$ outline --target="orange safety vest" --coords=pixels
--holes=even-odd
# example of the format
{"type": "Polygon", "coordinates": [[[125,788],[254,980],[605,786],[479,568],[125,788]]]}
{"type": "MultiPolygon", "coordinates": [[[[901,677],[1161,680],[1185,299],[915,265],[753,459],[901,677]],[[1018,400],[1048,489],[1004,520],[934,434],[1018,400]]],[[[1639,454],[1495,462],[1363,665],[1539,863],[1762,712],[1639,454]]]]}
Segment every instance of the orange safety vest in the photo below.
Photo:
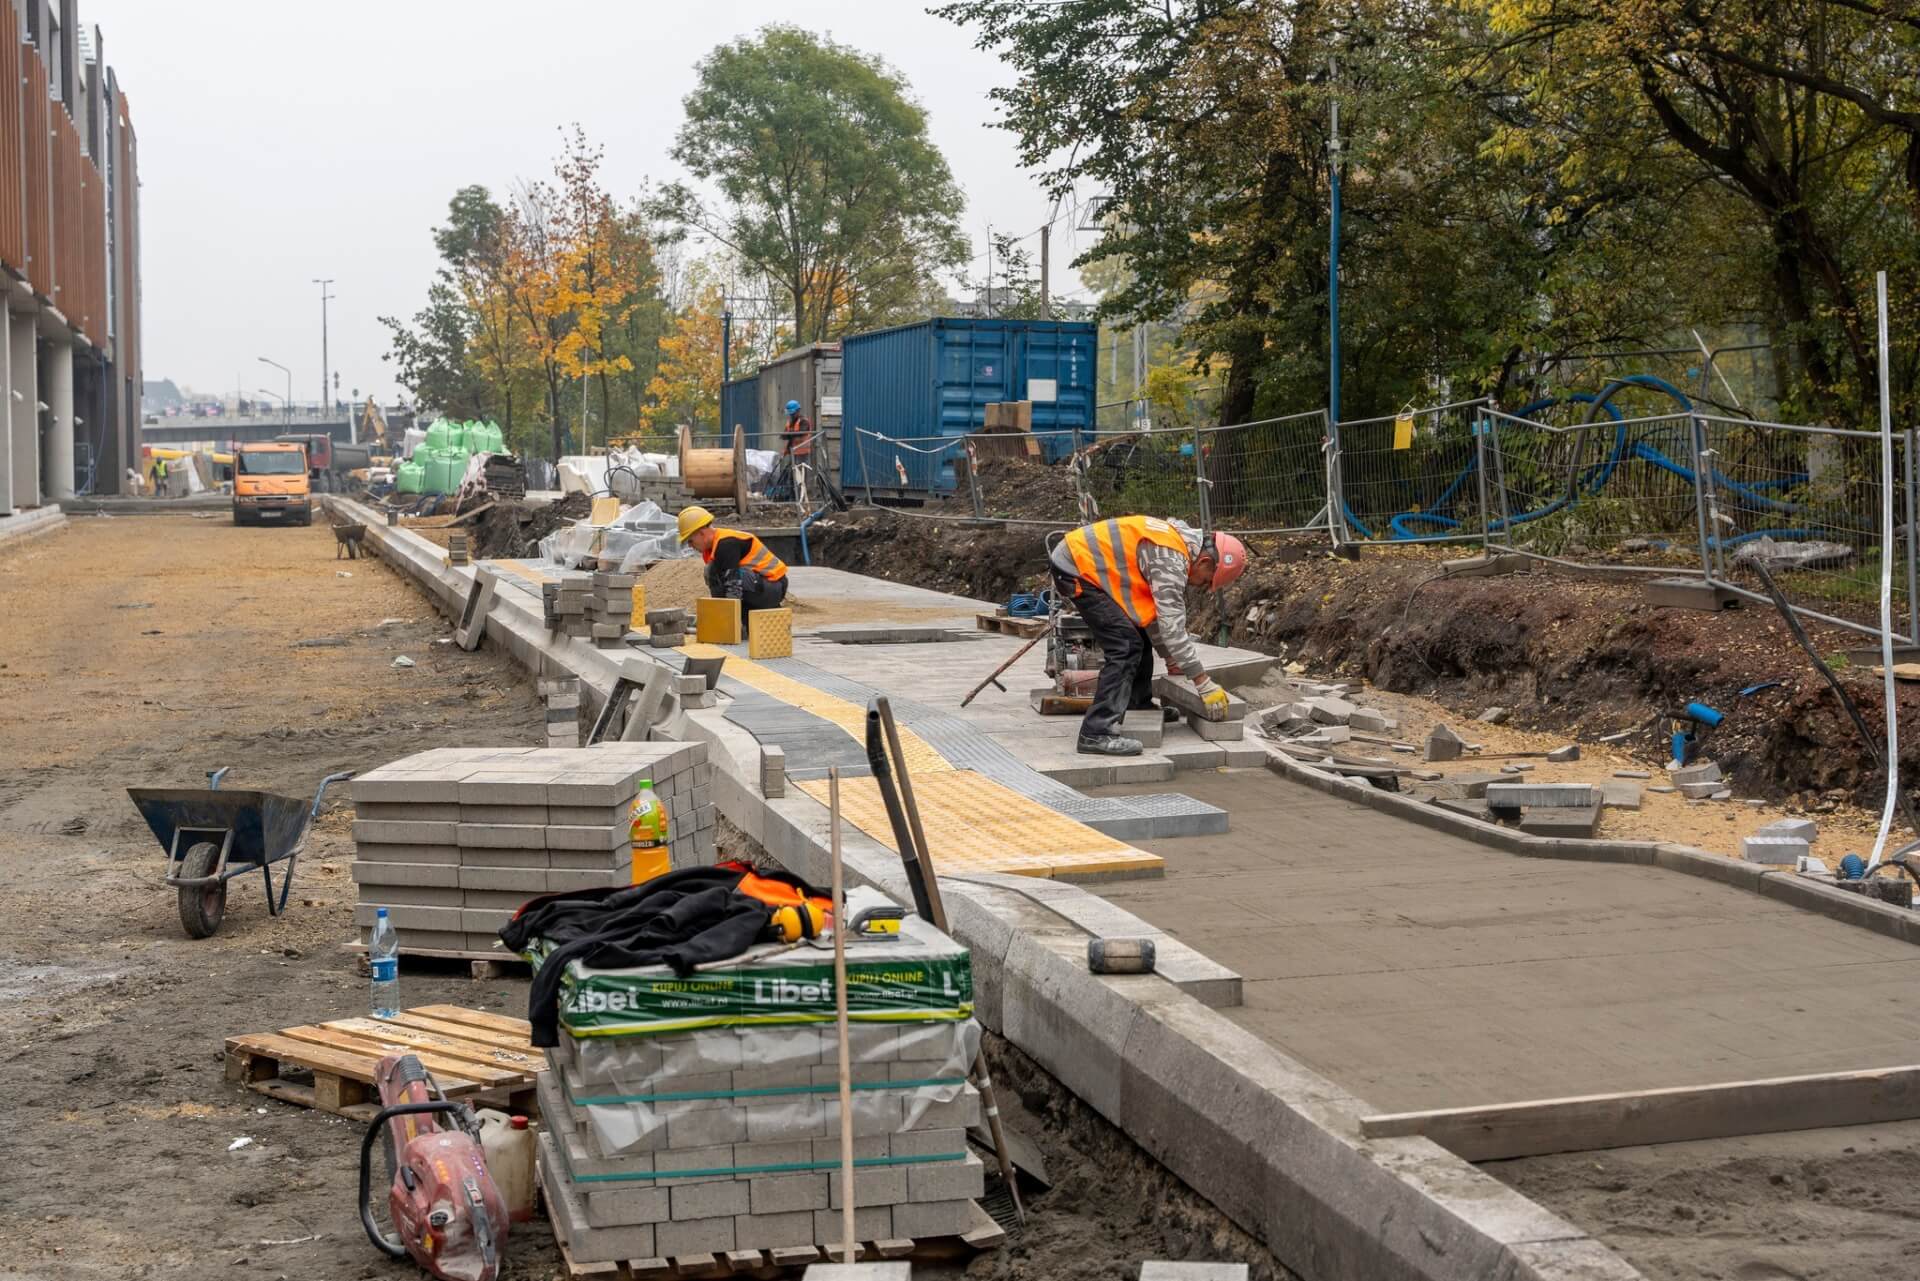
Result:
{"type": "Polygon", "coordinates": [[[717,526],[713,528],[715,536],[703,556],[704,562],[711,563],[720,540],[729,538],[745,540],[748,544],[748,550],[739,563],[741,568],[754,570],[770,582],[784,577],[788,567],[770,552],[757,536],[750,533],[717,526]]]}
{"type": "Polygon", "coordinates": [[[1150,583],[1139,568],[1138,552],[1142,541],[1178,551],[1184,557],[1191,558],[1184,537],[1166,521],[1147,516],[1133,515],[1102,520],[1068,533],[1063,540],[1081,577],[1099,586],[1120,605],[1137,627],[1147,627],[1158,617],[1150,583]]]}

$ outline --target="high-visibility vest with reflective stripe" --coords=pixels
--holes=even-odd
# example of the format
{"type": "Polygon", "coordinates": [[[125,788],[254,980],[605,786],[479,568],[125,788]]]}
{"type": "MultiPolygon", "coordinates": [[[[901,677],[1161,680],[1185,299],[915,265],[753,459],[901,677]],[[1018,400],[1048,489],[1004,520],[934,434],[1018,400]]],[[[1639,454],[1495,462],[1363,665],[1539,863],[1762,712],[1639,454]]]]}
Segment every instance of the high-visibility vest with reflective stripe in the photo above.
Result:
{"type": "Polygon", "coordinates": [[[704,555],[702,560],[711,563],[720,541],[729,538],[743,540],[748,543],[748,551],[741,557],[740,565],[741,569],[752,569],[769,581],[783,578],[788,569],[754,534],[716,526],[714,530],[715,536],[704,555]]]}
{"type": "Polygon", "coordinates": [[[1138,555],[1142,541],[1178,551],[1184,557],[1191,557],[1184,539],[1168,522],[1152,517],[1133,515],[1099,521],[1068,533],[1063,540],[1080,575],[1100,587],[1117,602],[1137,626],[1146,627],[1158,616],[1150,583],[1140,570],[1138,555]]]}

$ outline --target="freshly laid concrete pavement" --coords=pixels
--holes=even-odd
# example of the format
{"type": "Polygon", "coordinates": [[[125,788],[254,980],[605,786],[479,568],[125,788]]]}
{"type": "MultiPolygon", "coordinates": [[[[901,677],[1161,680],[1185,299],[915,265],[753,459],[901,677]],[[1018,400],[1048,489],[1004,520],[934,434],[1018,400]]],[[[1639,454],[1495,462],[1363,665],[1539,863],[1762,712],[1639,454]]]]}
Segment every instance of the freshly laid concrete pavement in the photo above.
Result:
{"type": "Polygon", "coordinates": [[[1386,1112],[1473,1105],[1911,1064],[1920,1034],[1920,948],[1731,887],[1645,865],[1521,857],[1400,820],[1255,770],[1183,778],[1183,791],[1231,810],[1233,824],[1224,836],[1138,841],[1167,860],[1162,880],[1102,885],[1097,892],[1242,975],[1243,1004],[1227,1016],[1386,1112]]]}

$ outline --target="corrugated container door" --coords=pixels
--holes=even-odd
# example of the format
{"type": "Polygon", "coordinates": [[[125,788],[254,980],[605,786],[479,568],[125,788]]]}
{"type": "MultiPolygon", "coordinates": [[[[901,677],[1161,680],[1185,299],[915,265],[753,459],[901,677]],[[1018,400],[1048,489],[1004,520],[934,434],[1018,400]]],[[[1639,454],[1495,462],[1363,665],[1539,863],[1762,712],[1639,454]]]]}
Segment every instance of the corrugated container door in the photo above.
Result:
{"type": "Polygon", "coordinates": [[[1049,461],[1063,459],[1083,442],[1082,434],[1090,431],[1094,419],[1097,333],[1092,325],[1083,322],[1032,321],[1021,329],[1017,394],[1008,398],[1032,401],[1032,427],[1049,461]]]}
{"type": "Polygon", "coordinates": [[[720,439],[723,447],[730,447],[735,426],[745,428],[748,446],[753,447],[758,431],[759,408],[758,404],[759,380],[757,376],[732,380],[725,385],[723,391],[720,439]]]}
{"type": "Polygon", "coordinates": [[[917,449],[893,445],[892,441],[909,441],[922,449],[936,433],[936,337],[933,321],[848,337],[843,340],[841,471],[843,489],[899,491],[931,488],[933,469],[917,449]]]}

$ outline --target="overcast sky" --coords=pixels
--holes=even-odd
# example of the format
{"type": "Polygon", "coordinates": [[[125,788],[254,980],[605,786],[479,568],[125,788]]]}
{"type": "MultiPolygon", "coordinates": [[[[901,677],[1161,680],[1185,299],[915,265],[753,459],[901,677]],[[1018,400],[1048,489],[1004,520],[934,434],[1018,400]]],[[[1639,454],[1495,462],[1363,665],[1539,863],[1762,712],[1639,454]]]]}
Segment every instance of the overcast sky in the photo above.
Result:
{"type": "MultiPolygon", "coordinates": [[[[1029,233],[1050,217],[1051,204],[1018,164],[1011,136],[994,128],[987,90],[1012,78],[996,59],[973,49],[970,35],[927,14],[916,0],[597,0],[338,0],[319,2],[204,0],[187,7],[150,0],[81,0],[82,23],[97,26],[128,101],[139,143],[146,378],[168,377],[206,393],[284,389],[285,376],[257,361],[264,355],[292,368],[295,400],[317,400],[321,382],[320,288],[310,281],[332,276],[331,357],[343,393],[397,394],[379,314],[409,316],[420,307],[436,262],[429,234],[458,186],[480,182],[501,193],[517,178],[548,175],[564,126],[577,120],[607,150],[603,179],[617,196],[679,174],[669,155],[697,60],[715,46],[775,21],[795,23],[882,56],[906,76],[968,201],[966,227],[983,256],[986,226],[1029,233]]],[[[1072,218],[1055,225],[1055,263],[1073,257],[1072,218]]],[[[1076,285],[1056,269],[1056,292],[1076,285]]]]}

